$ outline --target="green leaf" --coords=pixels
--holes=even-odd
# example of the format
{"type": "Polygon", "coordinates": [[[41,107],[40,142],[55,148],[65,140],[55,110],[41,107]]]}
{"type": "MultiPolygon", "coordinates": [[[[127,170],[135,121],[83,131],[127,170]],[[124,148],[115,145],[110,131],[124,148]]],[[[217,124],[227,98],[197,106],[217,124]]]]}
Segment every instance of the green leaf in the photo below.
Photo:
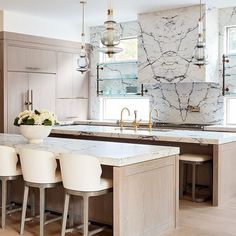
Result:
{"type": "Polygon", "coordinates": [[[52,122],[48,119],[46,119],[45,121],[44,119],[43,125],[48,126],[52,126],[52,122]]]}
{"type": "Polygon", "coordinates": [[[22,124],[26,124],[27,120],[28,120],[29,116],[26,117],[22,119],[22,124]]]}
{"type": "Polygon", "coordinates": [[[21,126],[18,124],[19,118],[20,117],[16,117],[14,121],[14,125],[17,126],[21,126]]]}
{"type": "Polygon", "coordinates": [[[27,125],[34,125],[35,122],[34,119],[27,119],[24,124],[27,125]]]}
{"type": "Polygon", "coordinates": [[[40,112],[37,110],[34,111],[36,115],[40,115],[40,112]]]}

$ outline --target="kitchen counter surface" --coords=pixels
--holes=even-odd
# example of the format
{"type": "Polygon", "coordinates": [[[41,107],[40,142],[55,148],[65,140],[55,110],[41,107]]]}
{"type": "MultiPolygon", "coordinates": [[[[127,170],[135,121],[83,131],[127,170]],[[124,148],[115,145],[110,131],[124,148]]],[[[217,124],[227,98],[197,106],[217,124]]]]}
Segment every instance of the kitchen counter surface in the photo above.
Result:
{"type": "Polygon", "coordinates": [[[236,132],[236,125],[211,125],[213,126],[208,126],[204,127],[204,130],[208,131],[212,131],[227,132],[236,132]]]}
{"type": "Polygon", "coordinates": [[[23,136],[19,135],[7,134],[0,134],[0,145],[12,146],[18,149],[22,147],[26,147],[41,150],[50,151],[54,153],[58,156],[59,153],[75,153],[95,156],[99,159],[100,163],[104,165],[115,166],[124,166],[152,160],[179,154],[179,148],[175,147],[154,146],[150,145],[133,144],[129,144],[108,142],[99,141],[77,140],[73,139],[53,138],[47,138],[44,143],[40,144],[27,144],[27,140],[23,136]]]}
{"type": "Polygon", "coordinates": [[[61,126],[76,125],[89,125],[100,126],[98,125],[103,126],[118,126],[118,122],[120,121],[110,120],[104,120],[106,121],[100,120],[76,120],[72,121],[59,121],[59,123],[61,126]]]}
{"type": "Polygon", "coordinates": [[[81,125],[73,125],[69,126],[58,126],[53,128],[52,134],[60,134],[80,136],[89,136],[106,137],[117,138],[134,139],[159,141],[180,142],[190,143],[213,144],[221,144],[228,143],[236,141],[236,134],[232,133],[222,132],[198,131],[181,130],[167,129],[160,129],[154,130],[150,132],[147,130],[141,130],[135,131],[131,128],[132,129],[126,129],[122,130],[118,127],[101,126],[81,125]]]}

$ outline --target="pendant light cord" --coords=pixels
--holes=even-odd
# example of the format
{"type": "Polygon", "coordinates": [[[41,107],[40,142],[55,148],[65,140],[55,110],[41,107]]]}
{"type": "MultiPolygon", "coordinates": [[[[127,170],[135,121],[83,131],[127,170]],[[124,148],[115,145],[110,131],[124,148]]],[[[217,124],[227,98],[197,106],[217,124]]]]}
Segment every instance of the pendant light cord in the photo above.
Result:
{"type": "Polygon", "coordinates": [[[108,9],[112,9],[112,0],[109,0],[108,9]]]}
{"type": "Polygon", "coordinates": [[[82,36],[84,36],[84,20],[85,22],[84,15],[84,6],[85,2],[81,2],[82,4],[82,36]]]}
{"type": "Polygon", "coordinates": [[[200,0],[200,22],[202,19],[202,0],[200,0]]]}

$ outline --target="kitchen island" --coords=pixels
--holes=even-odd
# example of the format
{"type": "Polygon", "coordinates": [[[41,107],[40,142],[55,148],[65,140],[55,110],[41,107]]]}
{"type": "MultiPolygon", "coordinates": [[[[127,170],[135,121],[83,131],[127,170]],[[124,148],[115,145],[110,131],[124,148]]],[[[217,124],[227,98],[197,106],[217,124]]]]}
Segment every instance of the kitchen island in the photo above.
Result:
{"type": "MultiPolygon", "coordinates": [[[[153,131],[143,130],[134,131],[132,127],[122,130],[118,127],[83,125],[71,125],[69,126],[55,127],[52,132],[52,136],[59,137],[107,141],[117,142],[147,144],[156,145],[173,146],[180,147],[180,153],[207,154],[213,156],[213,205],[217,206],[222,204],[236,196],[236,171],[235,173],[236,159],[235,155],[236,151],[236,133],[200,131],[179,130],[165,129],[153,129],[153,131]]],[[[204,176],[198,176],[199,181],[204,176]]],[[[210,172],[205,172],[206,177],[210,172]]]]}
{"type": "MultiPolygon", "coordinates": [[[[21,147],[26,147],[39,150],[44,150],[54,152],[56,159],[62,153],[73,153],[91,155],[96,156],[101,163],[104,177],[108,177],[113,179],[113,194],[93,199],[90,203],[90,219],[91,221],[113,225],[113,236],[149,236],[158,235],[165,231],[176,227],[178,220],[178,211],[179,207],[178,194],[178,160],[179,148],[175,147],[171,147],[131,144],[118,143],[95,141],[55,138],[47,138],[43,144],[27,144],[27,141],[20,135],[0,134],[0,145],[15,147],[18,152],[21,147]]],[[[55,189],[56,193],[50,193],[47,204],[48,209],[61,212],[64,204],[59,204],[59,199],[64,198],[63,189],[55,189]],[[55,202],[55,194],[58,198],[55,202]]],[[[80,205],[74,203],[74,213],[80,212],[80,205]]]]}

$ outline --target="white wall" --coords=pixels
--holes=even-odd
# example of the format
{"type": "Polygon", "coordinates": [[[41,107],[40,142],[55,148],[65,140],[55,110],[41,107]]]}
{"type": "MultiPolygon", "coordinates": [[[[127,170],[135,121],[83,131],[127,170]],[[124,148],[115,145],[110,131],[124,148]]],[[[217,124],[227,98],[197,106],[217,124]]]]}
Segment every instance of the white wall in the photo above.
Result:
{"type": "Polygon", "coordinates": [[[4,22],[3,15],[3,11],[0,11],[0,31],[3,31],[3,26],[4,22]]]}
{"type": "MultiPolygon", "coordinates": [[[[16,12],[4,11],[4,31],[20,33],[33,35],[38,36],[54,38],[67,40],[74,41],[80,41],[81,36],[81,27],[78,23],[73,24],[59,20],[53,19],[41,18],[16,12]]],[[[87,28],[87,35],[89,39],[89,28],[87,28]]]]}

